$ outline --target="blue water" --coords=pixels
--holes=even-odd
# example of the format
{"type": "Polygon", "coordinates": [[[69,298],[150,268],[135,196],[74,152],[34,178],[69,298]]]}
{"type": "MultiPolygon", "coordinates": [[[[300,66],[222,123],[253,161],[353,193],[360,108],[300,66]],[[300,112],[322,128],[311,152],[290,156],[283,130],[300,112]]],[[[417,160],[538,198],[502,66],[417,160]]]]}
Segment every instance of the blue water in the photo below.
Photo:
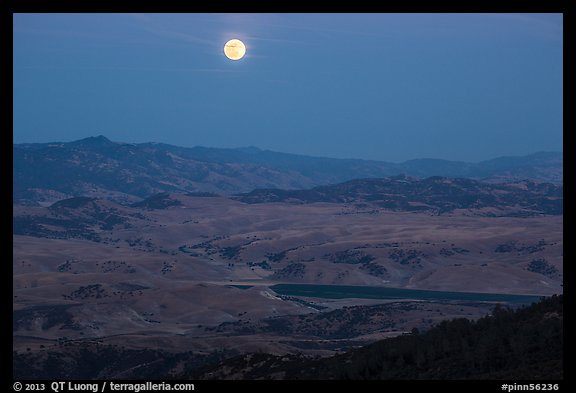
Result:
{"type": "Polygon", "coordinates": [[[537,301],[542,297],[537,295],[522,295],[506,294],[459,292],[437,291],[382,287],[365,286],[326,285],[304,284],[279,284],[269,287],[275,292],[281,295],[337,299],[353,298],[397,300],[402,299],[425,300],[450,300],[484,302],[499,302],[519,304],[529,304],[537,301]]]}

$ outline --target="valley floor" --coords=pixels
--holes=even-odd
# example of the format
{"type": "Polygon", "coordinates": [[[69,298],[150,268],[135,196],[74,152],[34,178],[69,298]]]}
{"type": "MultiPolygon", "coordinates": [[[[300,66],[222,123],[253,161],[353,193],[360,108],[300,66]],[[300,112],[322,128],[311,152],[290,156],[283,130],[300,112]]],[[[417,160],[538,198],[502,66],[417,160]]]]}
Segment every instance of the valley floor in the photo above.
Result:
{"type": "Polygon", "coordinates": [[[55,208],[15,207],[15,234],[13,240],[13,348],[16,359],[14,374],[24,377],[55,377],[42,367],[56,359],[70,367],[54,368],[53,373],[81,372],[83,356],[103,365],[88,378],[115,378],[178,374],[185,368],[251,352],[329,356],[385,338],[404,334],[416,329],[424,331],[446,319],[461,317],[477,319],[488,314],[498,302],[516,307],[544,296],[562,292],[562,216],[538,216],[521,218],[475,216],[463,211],[445,215],[379,210],[366,211],[359,207],[325,203],[298,205],[269,203],[249,205],[225,198],[173,196],[180,204],[161,209],[141,209],[100,201],[84,205],[55,208]],[[108,368],[112,361],[132,357],[135,362],[108,368]],[[173,360],[161,366],[154,362],[168,357],[173,360]],[[148,359],[146,368],[135,359],[148,359]]]}

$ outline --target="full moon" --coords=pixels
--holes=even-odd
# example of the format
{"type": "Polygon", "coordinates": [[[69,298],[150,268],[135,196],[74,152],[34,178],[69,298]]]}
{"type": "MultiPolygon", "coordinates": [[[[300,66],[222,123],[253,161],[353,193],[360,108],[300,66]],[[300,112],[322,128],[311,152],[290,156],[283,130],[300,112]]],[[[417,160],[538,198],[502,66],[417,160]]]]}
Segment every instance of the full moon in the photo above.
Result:
{"type": "Polygon", "coordinates": [[[224,46],[224,52],[227,57],[232,60],[240,60],[244,56],[246,52],[246,48],[243,42],[237,39],[230,39],[224,46]]]}

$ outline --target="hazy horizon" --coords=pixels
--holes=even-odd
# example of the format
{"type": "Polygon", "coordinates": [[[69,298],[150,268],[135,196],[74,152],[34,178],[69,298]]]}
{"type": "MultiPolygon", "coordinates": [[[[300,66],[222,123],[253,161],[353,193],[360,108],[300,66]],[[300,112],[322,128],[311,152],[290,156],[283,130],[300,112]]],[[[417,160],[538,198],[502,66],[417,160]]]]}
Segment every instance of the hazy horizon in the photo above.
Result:
{"type": "Polygon", "coordinates": [[[562,151],[563,14],[14,14],[13,64],[14,144],[74,140],[101,134],[112,140],[132,143],[155,142],[187,147],[200,146],[223,148],[256,146],[262,149],[311,156],[401,162],[412,159],[429,158],[476,162],[502,156],[520,156],[539,151],[562,151]],[[223,44],[230,38],[241,38],[247,46],[246,57],[236,62],[223,55],[223,44]]]}

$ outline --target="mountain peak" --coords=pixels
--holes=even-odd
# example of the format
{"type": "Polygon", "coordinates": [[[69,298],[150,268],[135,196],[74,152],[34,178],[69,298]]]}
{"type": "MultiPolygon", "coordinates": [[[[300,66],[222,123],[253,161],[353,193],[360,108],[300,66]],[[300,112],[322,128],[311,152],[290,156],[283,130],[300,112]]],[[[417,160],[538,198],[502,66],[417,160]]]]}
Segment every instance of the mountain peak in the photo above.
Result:
{"type": "Polygon", "coordinates": [[[99,135],[97,136],[93,136],[82,139],[72,142],[70,142],[70,144],[78,146],[106,146],[114,143],[103,135],[99,135]]]}

